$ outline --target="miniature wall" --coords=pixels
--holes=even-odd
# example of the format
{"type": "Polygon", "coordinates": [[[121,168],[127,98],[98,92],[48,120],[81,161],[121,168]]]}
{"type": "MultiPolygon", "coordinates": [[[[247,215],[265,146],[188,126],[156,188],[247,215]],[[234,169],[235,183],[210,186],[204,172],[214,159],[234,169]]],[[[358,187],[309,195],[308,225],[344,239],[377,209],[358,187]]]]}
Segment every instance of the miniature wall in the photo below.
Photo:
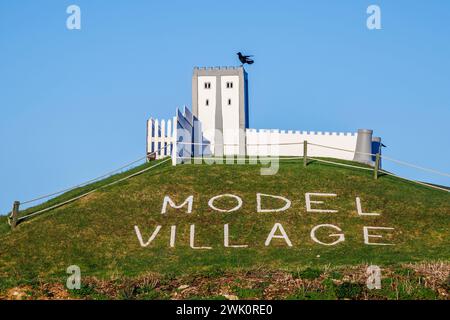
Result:
{"type": "Polygon", "coordinates": [[[282,130],[246,129],[247,156],[303,156],[303,141],[308,141],[308,146],[307,155],[313,157],[327,157],[348,160],[353,160],[357,137],[357,133],[314,132],[286,131],[282,130]],[[314,144],[332,147],[333,149],[316,146],[314,144]]]}

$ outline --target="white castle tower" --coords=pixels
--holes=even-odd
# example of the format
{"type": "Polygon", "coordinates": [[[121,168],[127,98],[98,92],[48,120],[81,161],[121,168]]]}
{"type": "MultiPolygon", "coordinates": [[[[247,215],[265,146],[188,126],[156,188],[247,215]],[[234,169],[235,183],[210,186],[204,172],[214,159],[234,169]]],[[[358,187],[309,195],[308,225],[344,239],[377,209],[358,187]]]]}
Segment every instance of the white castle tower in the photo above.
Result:
{"type": "Polygon", "coordinates": [[[150,118],[147,122],[147,153],[149,158],[159,158],[171,155],[173,164],[188,162],[193,158],[213,156],[217,157],[235,155],[253,157],[257,156],[266,157],[303,157],[306,148],[308,157],[319,157],[351,160],[372,165],[376,164],[374,154],[381,152],[381,139],[373,136],[373,130],[360,129],[356,132],[328,132],[300,131],[272,129],[249,129],[248,76],[242,65],[241,67],[194,67],[192,79],[192,112],[185,106],[182,113],[177,107],[175,116],[171,120],[167,121],[150,118]]]}
{"type": "Polygon", "coordinates": [[[211,145],[211,150],[216,156],[227,155],[245,155],[246,151],[246,142],[245,129],[249,128],[248,99],[248,85],[247,74],[243,67],[217,67],[201,68],[195,67],[193,72],[192,83],[192,105],[193,113],[201,123],[203,136],[211,145]]]}

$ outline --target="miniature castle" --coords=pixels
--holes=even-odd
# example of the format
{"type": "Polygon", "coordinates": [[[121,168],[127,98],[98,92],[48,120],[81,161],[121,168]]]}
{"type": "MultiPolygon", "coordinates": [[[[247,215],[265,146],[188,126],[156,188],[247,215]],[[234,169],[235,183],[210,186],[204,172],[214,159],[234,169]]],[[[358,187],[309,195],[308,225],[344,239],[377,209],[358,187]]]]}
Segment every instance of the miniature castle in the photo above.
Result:
{"type": "Polygon", "coordinates": [[[156,154],[156,159],[171,155],[173,164],[184,162],[188,159],[193,157],[216,156],[303,156],[303,140],[308,142],[308,156],[315,157],[326,157],[351,160],[373,165],[375,158],[371,155],[380,152],[381,146],[381,139],[373,136],[373,131],[368,129],[360,129],[356,132],[350,133],[291,131],[272,129],[249,129],[248,74],[242,66],[240,67],[194,67],[192,81],[192,112],[185,106],[182,113],[178,108],[173,119],[167,121],[150,118],[147,122],[147,153],[151,155],[156,154]]]}

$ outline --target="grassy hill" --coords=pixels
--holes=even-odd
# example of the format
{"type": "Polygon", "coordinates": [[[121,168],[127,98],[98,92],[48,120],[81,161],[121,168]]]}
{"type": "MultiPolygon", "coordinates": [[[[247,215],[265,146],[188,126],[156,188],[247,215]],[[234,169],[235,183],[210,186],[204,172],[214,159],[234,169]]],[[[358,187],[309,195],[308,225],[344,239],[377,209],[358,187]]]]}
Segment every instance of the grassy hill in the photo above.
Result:
{"type": "MultiPolygon", "coordinates": [[[[259,165],[183,165],[172,167],[170,161],[147,172],[94,193],[72,203],[21,223],[14,231],[10,231],[4,217],[0,221],[0,298],[20,297],[145,298],[296,298],[300,299],[331,298],[448,298],[450,245],[450,193],[419,186],[387,175],[375,181],[371,172],[313,162],[305,169],[298,161],[282,161],[277,175],[261,176],[259,165]],[[345,235],[345,241],[333,246],[325,246],[313,241],[310,236],[311,229],[320,223],[337,225],[345,235]],[[286,197],[292,201],[291,207],[284,212],[258,213],[256,199],[257,192],[286,197]],[[227,193],[237,195],[244,201],[240,210],[227,213],[214,211],[207,205],[211,197],[227,193]],[[370,291],[365,288],[365,266],[374,263],[383,269],[383,289],[370,291]],[[310,198],[326,202],[312,207],[339,210],[335,213],[306,212],[305,193],[335,193],[338,197],[310,198]],[[82,273],[82,290],[67,291],[63,286],[67,278],[66,267],[78,264],[82,273]],[[186,213],[186,207],[178,209],[169,208],[166,214],[161,214],[163,199],[167,194],[179,205],[190,195],[195,196],[192,213],[186,213]],[[383,239],[371,238],[372,242],[387,242],[392,246],[364,245],[363,226],[391,227],[395,230],[372,230],[373,234],[383,234],[383,239]],[[265,246],[265,241],[275,223],[281,223],[292,243],[292,248],[282,239],[273,239],[269,246],[265,246]],[[162,228],[149,247],[141,247],[134,229],[137,225],[145,242],[159,224],[162,228]],[[195,250],[189,247],[190,224],[195,224],[195,241],[197,246],[211,246],[212,250],[195,250]],[[224,224],[229,224],[230,244],[247,244],[248,248],[224,248],[224,224]],[[360,197],[364,212],[378,212],[380,216],[358,216],[355,205],[355,197],[360,197]],[[169,247],[171,225],[177,225],[175,248],[169,247]]],[[[46,207],[146,167],[146,165],[70,192],[37,207],[46,207]]],[[[333,242],[337,237],[328,237],[337,230],[322,228],[317,233],[317,238],[324,242],[333,242]]],[[[281,200],[264,198],[262,204],[266,209],[284,206],[281,200]]],[[[219,199],[214,204],[222,209],[236,206],[235,199],[219,199]]]]}

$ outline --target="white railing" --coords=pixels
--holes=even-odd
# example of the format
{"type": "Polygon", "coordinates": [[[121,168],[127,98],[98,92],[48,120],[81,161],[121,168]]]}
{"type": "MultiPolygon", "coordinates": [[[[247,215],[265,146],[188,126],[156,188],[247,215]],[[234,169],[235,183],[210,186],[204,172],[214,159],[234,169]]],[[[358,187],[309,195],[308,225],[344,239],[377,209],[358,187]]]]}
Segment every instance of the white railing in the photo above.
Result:
{"type": "Polygon", "coordinates": [[[177,122],[170,120],[167,121],[150,118],[147,122],[147,149],[146,151],[150,159],[161,159],[172,155],[172,147],[171,143],[174,142],[174,138],[175,134],[174,128],[172,128],[172,124],[177,122]]]}

